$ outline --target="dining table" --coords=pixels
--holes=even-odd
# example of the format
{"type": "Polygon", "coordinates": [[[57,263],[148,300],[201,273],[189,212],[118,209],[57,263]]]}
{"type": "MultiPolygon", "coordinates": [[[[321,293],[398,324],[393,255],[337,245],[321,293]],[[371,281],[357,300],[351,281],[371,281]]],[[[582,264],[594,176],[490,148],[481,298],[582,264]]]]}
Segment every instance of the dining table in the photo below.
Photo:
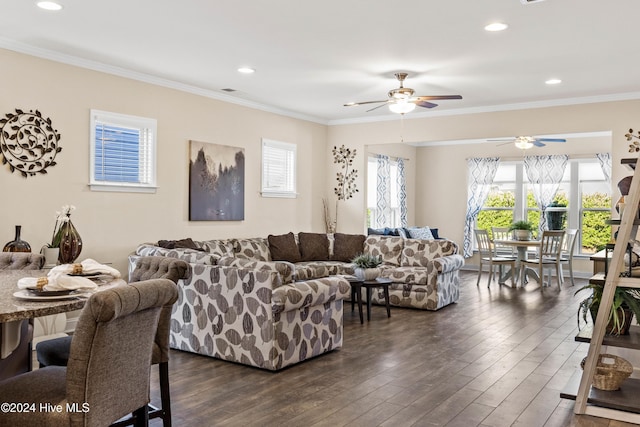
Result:
{"type": "MultiPolygon", "coordinates": [[[[530,239],[526,240],[506,239],[495,239],[494,244],[498,245],[511,246],[517,248],[516,265],[516,283],[520,275],[521,265],[521,261],[527,259],[527,252],[530,247],[534,247],[539,248],[541,244],[541,240],[530,239]]],[[[520,284],[522,288],[527,282],[527,277],[532,276],[539,282],[539,278],[537,273],[535,270],[528,268],[525,271],[523,282],[525,282],[520,284]]],[[[504,283],[511,275],[511,271],[506,271],[500,278],[499,282],[504,283]]],[[[517,283],[512,286],[517,288],[517,283]]]]}
{"type": "MultiPolygon", "coordinates": [[[[29,291],[18,288],[18,281],[23,278],[32,277],[46,277],[49,270],[1,270],[0,275],[0,367],[2,367],[2,362],[18,349],[24,336],[25,322],[33,323],[33,319],[39,317],[58,314],[82,309],[91,293],[79,291],[68,295],[48,296],[29,295],[29,291]]],[[[126,283],[123,279],[97,279],[99,284],[98,291],[115,286],[126,283]]],[[[31,370],[31,353],[23,355],[19,362],[20,368],[17,373],[31,370]]],[[[0,371],[0,379],[8,377],[9,373],[0,371]]],[[[12,362],[12,371],[15,366],[12,362]]]]}

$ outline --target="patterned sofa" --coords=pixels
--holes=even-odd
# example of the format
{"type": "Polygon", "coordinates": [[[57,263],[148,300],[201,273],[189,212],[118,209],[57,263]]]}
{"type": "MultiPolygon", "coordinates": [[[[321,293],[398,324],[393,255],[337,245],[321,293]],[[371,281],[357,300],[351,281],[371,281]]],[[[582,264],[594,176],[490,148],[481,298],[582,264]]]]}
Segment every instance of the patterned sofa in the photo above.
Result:
{"type": "MultiPolygon", "coordinates": [[[[353,274],[353,266],[349,261],[355,253],[367,252],[383,258],[382,276],[392,278],[394,283],[390,287],[391,305],[431,310],[436,310],[457,301],[459,294],[458,270],[464,265],[464,258],[457,254],[459,246],[448,240],[420,240],[389,236],[331,235],[319,233],[290,234],[260,238],[195,241],[188,239],[188,244],[173,248],[152,243],[141,244],[129,258],[130,272],[140,256],[168,256],[186,260],[190,266],[189,277],[179,281],[179,299],[172,312],[171,347],[266,369],[277,370],[342,346],[343,315],[343,301],[350,299],[350,285],[343,275],[353,274]],[[282,251],[284,239],[290,246],[282,251]],[[306,245],[310,238],[316,246],[306,245]]],[[[382,295],[374,291],[373,303],[384,303],[382,295]]]]}

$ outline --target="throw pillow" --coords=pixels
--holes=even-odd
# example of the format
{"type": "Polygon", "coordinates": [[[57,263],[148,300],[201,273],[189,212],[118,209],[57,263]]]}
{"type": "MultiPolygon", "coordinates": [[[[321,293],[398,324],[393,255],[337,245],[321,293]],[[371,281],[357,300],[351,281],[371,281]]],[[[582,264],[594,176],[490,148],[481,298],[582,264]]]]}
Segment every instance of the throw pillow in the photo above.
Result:
{"type": "Polygon", "coordinates": [[[429,227],[424,227],[420,228],[417,227],[413,228],[409,228],[408,230],[410,238],[417,239],[430,240],[434,240],[434,237],[431,232],[429,227]]]}
{"type": "Polygon", "coordinates": [[[289,232],[288,234],[280,235],[268,235],[269,248],[271,255],[271,259],[275,261],[286,261],[294,263],[301,260],[300,252],[296,243],[293,232],[289,232]]]}
{"type": "Polygon", "coordinates": [[[345,262],[350,262],[357,255],[363,253],[366,236],[362,235],[355,235],[339,233],[334,233],[334,243],[333,260],[345,262]]]}
{"type": "Polygon", "coordinates": [[[309,233],[299,232],[298,236],[300,253],[302,261],[324,261],[329,260],[329,241],[327,235],[322,233],[309,233]]]}

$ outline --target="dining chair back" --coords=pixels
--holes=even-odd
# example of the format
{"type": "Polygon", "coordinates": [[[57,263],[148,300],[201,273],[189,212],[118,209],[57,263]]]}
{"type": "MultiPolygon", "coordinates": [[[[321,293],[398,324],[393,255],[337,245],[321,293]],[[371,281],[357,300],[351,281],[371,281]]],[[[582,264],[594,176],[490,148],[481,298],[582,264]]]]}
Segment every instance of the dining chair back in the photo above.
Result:
{"type": "MultiPolygon", "coordinates": [[[[161,407],[150,407],[149,418],[162,418],[164,427],[172,426],[171,417],[170,392],[168,363],[169,359],[169,337],[172,306],[167,306],[162,308],[152,349],[151,364],[158,364],[161,399],[161,407]]],[[[153,279],[162,278],[170,280],[174,283],[188,275],[189,267],[185,261],[169,257],[150,256],[138,258],[134,269],[129,276],[130,283],[153,279]]],[[[67,365],[72,337],[67,336],[40,342],[36,347],[37,358],[41,367],[53,365],[63,366],[67,365]]],[[[129,425],[133,423],[134,419],[122,420],[118,425],[129,425]]]]}
{"type": "Polygon", "coordinates": [[[514,246],[501,244],[495,241],[502,240],[508,240],[512,238],[512,233],[508,227],[492,227],[492,240],[494,243],[494,254],[497,256],[515,257],[516,255],[514,246]]]}
{"type": "MultiPolygon", "coordinates": [[[[538,252],[535,258],[521,261],[521,280],[524,284],[524,277],[527,267],[536,269],[538,274],[541,289],[545,287],[543,274],[545,269],[555,268],[557,277],[557,282],[560,289],[563,282],[561,266],[560,265],[562,246],[565,233],[565,230],[546,230],[543,231],[538,252]]],[[[550,273],[549,278],[548,284],[550,284],[550,273]]]]}
{"type": "Polygon", "coordinates": [[[0,252],[0,270],[34,270],[41,269],[44,264],[44,255],[28,252],[0,252]]]}
{"type": "Polygon", "coordinates": [[[577,239],[578,229],[567,229],[565,235],[563,243],[561,255],[561,273],[562,271],[562,265],[566,264],[568,265],[570,281],[572,287],[574,285],[573,258],[577,239]]]}
{"type": "Polygon", "coordinates": [[[54,366],[43,368],[10,378],[0,384],[0,402],[31,403],[37,408],[61,405],[62,411],[37,411],[5,413],[0,418],[0,426],[41,425],[65,425],[106,426],[134,411],[140,425],[148,424],[147,405],[150,399],[150,388],[149,384],[152,347],[162,307],[173,304],[178,298],[177,286],[169,279],[154,279],[127,285],[118,286],[94,293],[88,300],[79,317],[71,345],[68,367],[54,366]]]}
{"type": "Polygon", "coordinates": [[[495,272],[494,266],[502,267],[508,264],[511,268],[511,274],[512,284],[516,285],[515,269],[516,271],[516,261],[515,257],[509,257],[497,256],[495,255],[492,242],[487,231],[483,229],[476,229],[474,230],[478,247],[479,259],[477,286],[479,285],[480,280],[483,270],[483,265],[487,264],[489,276],[487,286],[489,287],[493,279],[495,272]]]}

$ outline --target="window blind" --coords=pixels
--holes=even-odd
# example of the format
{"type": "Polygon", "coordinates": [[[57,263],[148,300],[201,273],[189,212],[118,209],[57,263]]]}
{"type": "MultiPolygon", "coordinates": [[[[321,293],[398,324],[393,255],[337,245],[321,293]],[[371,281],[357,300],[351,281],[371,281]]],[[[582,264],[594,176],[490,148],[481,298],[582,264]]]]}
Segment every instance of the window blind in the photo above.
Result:
{"type": "Polygon", "coordinates": [[[268,140],[263,140],[262,149],[262,191],[263,195],[278,197],[296,197],[296,189],[295,180],[296,174],[295,166],[296,158],[296,146],[292,144],[268,140]]]}

